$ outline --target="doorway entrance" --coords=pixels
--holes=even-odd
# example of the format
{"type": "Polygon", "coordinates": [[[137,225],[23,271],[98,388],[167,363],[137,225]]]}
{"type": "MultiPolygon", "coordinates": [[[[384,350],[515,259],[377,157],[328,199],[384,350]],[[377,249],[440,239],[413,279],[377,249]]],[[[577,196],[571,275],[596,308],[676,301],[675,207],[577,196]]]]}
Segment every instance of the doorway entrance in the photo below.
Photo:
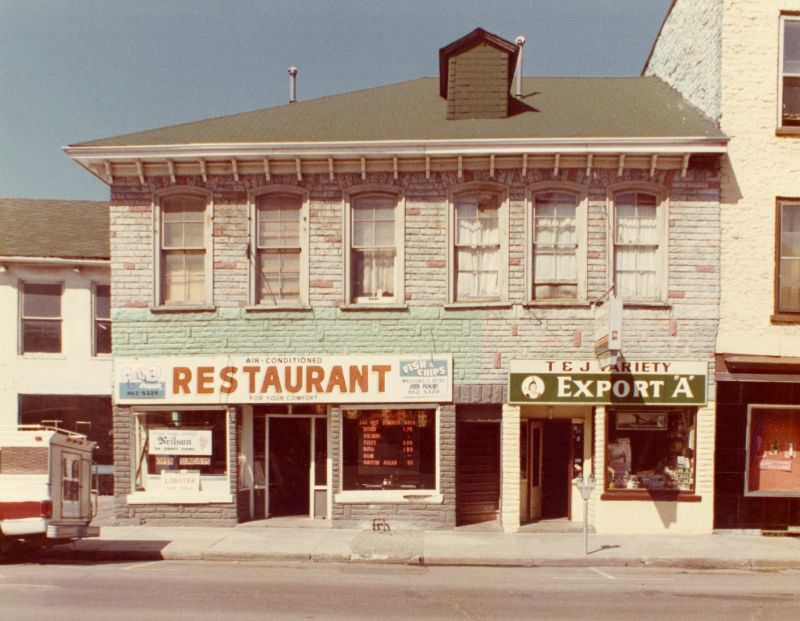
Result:
{"type": "Polygon", "coordinates": [[[310,496],[309,491],[310,469],[310,432],[311,427],[309,418],[285,418],[269,417],[269,442],[269,513],[270,517],[304,515],[309,515],[310,496]]]}
{"type": "Polygon", "coordinates": [[[500,422],[482,422],[458,421],[456,429],[456,525],[464,525],[498,520],[500,497],[500,422]]]}
{"type": "Polygon", "coordinates": [[[271,413],[256,412],[253,420],[255,481],[254,491],[255,519],[282,517],[326,518],[328,499],[327,477],[328,467],[327,432],[327,418],[321,415],[309,416],[297,406],[298,413],[294,413],[291,406],[284,406],[279,413],[276,407],[270,406],[271,413]]]}
{"type": "Polygon", "coordinates": [[[572,426],[570,420],[553,420],[527,419],[521,421],[520,440],[520,518],[522,523],[537,521],[543,519],[568,518],[570,514],[570,496],[572,468],[572,426]]]}

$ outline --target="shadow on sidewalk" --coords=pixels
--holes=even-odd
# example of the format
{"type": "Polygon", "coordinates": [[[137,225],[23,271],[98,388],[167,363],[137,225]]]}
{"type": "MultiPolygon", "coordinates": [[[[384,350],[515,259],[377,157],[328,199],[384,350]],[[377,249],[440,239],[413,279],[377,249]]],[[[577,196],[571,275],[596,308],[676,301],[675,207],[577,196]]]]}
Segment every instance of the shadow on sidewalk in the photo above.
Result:
{"type": "Polygon", "coordinates": [[[157,561],[164,560],[163,550],[173,542],[169,540],[111,540],[107,539],[99,540],[85,539],[79,541],[57,545],[36,551],[30,551],[15,558],[1,559],[0,563],[31,562],[56,563],[56,564],[93,562],[98,563],[129,561],[157,561]]]}

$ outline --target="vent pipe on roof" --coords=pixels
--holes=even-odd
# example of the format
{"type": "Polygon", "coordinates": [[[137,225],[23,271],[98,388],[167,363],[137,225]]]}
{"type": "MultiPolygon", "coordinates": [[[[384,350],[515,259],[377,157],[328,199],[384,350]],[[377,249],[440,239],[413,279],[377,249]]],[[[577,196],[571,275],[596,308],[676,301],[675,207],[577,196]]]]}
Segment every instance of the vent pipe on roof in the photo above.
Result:
{"type": "Polygon", "coordinates": [[[523,48],[526,41],[525,36],[519,36],[514,40],[519,49],[517,66],[516,77],[516,83],[515,96],[519,98],[523,96],[523,87],[522,83],[523,79],[523,48]]]}
{"type": "Polygon", "coordinates": [[[297,99],[297,80],[298,68],[295,66],[291,66],[288,68],[289,80],[289,85],[290,89],[289,94],[289,103],[294,103],[297,99]]]}

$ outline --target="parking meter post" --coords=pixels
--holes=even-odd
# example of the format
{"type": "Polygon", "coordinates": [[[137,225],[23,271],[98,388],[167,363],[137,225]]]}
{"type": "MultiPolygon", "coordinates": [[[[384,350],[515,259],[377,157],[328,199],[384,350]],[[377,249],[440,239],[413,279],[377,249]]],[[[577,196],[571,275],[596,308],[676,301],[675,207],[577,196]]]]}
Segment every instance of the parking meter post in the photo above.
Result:
{"type": "Polygon", "coordinates": [[[581,495],[584,502],[584,520],[583,524],[584,540],[584,554],[588,556],[588,503],[595,486],[594,478],[590,476],[590,477],[582,479],[576,479],[574,483],[581,495]]]}

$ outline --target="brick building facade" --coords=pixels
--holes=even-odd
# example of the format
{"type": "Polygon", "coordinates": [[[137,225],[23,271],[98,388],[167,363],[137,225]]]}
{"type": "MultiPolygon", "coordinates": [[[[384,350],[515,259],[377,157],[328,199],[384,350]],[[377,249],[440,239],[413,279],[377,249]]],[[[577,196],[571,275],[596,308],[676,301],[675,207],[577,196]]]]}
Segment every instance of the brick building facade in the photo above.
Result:
{"type": "Polygon", "coordinates": [[[727,140],[710,121],[658,79],[525,78],[522,96],[480,90],[482,72],[502,72],[507,90],[516,68],[518,47],[479,29],[440,51],[441,76],[231,117],[67,147],[71,157],[108,181],[111,189],[111,260],[114,333],[116,516],[143,522],[226,523],[285,514],[332,519],[335,524],[438,528],[495,519],[509,532],[540,518],[583,519],[572,479],[593,472],[597,482],[589,517],[598,531],[708,532],[712,524],[715,414],[713,375],[718,308],[720,158],[727,140]]]}

